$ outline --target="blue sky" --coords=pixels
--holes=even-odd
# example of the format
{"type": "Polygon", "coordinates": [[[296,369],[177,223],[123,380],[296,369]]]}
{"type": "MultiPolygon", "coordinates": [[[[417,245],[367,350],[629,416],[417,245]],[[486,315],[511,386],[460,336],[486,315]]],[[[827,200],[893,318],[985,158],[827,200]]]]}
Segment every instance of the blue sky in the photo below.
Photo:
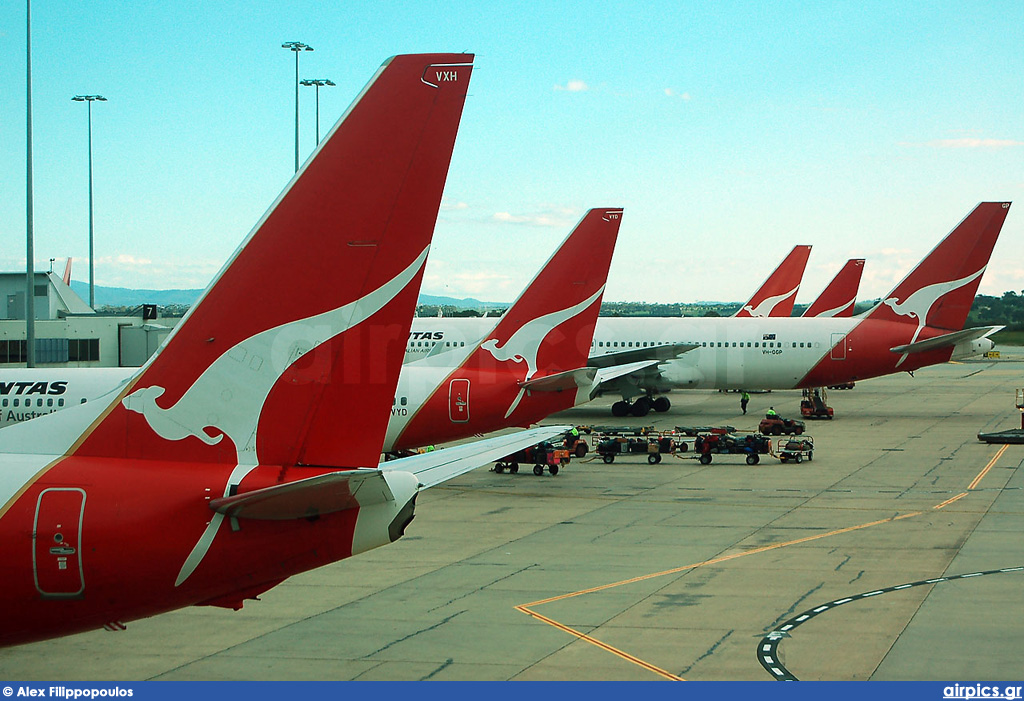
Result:
{"type": "MultiPolygon", "coordinates": [[[[552,2],[247,2],[34,0],[32,21],[36,264],[73,255],[76,279],[87,279],[86,106],[70,101],[74,94],[102,93],[110,101],[93,105],[97,284],[146,288],[204,287],[292,176],[294,165],[294,57],[280,43],[301,40],[316,50],[300,56],[300,78],[331,78],[338,86],[320,89],[320,128],[325,133],[387,56],[399,53],[469,50],[478,56],[423,288],[427,293],[511,301],[589,207],[622,206],[626,211],[605,299],[616,301],[744,300],[796,243],[814,245],[799,301],[810,302],[848,257],[867,257],[861,298],[883,294],[980,200],[1015,200],[980,292],[1024,291],[1024,3],[1014,0],[969,4],[950,2],[552,2]]],[[[22,269],[25,259],[25,2],[0,2],[0,164],[0,270],[22,269]]],[[[315,143],[313,90],[301,89],[301,157],[308,157],[315,143]]]]}

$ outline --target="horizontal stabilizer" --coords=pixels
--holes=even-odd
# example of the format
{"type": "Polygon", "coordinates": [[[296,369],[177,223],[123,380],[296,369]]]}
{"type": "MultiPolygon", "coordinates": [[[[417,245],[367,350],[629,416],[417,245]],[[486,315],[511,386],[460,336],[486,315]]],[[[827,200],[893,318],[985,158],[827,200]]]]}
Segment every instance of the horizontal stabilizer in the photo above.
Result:
{"type": "Polygon", "coordinates": [[[387,462],[380,467],[384,471],[398,471],[412,473],[419,479],[421,489],[432,487],[529,446],[558,437],[569,430],[570,426],[546,426],[451,447],[387,462]]]}
{"type": "Polygon", "coordinates": [[[695,344],[681,343],[673,343],[637,349],[618,351],[602,355],[592,355],[588,360],[588,367],[603,367],[622,366],[636,362],[650,360],[664,361],[674,359],[689,351],[699,347],[695,344]]]}
{"type": "Polygon", "coordinates": [[[381,471],[376,469],[359,469],[333,472],[232,496],[215,499],[210,502],[210,508],[229,517],[269,520],[283,520],[313,517],[353,508],[391,501],[394,497],[381,471]]]}
{"type": "Polygon", "coordinates": [[[986,337],[1004,328],[1004,326],[992,326],[990,327],[980,327],[967,329],[938,336],[924,340],[891,348],[891,352],[900,354],[921,352],[941,349],[955,346],[960,343],[986,337]]]}

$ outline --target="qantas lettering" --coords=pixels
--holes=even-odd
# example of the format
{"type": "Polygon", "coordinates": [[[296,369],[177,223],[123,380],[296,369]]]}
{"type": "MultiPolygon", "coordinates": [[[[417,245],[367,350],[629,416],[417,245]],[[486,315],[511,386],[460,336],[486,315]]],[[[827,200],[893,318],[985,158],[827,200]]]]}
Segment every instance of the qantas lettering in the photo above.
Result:
{"type": "Polygon", "coordinates": [[[66,392],[68,381],[48,382],[36,382],[22,381],[20,382],[0,382],[0,395],[28,395],[32,394],[47,395],[60,395],[66,392]]]}
{"type": "Polygon", "coordinates": [[[410,340],[443,340],[444,335],[440,330],[435,332],[411,332],[409,336],[410,340]]]}

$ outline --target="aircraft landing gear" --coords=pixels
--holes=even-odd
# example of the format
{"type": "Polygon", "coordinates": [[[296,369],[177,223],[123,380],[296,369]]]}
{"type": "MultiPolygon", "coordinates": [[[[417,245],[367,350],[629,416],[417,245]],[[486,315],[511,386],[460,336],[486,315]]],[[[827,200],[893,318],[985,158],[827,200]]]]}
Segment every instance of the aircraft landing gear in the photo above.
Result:
{"type": "Polygon", "coordinates": [[[667,397],[661,396],[653,399],[647,396],[640,396],[633,403],[623,400],[613,403],[611,409],[612,415],[616,417],[625,417],[631,415],[637,417],[642,417],[647,415],[652,409],[659,413],[668,411],[671,406],[671,402],[667,397]]]}

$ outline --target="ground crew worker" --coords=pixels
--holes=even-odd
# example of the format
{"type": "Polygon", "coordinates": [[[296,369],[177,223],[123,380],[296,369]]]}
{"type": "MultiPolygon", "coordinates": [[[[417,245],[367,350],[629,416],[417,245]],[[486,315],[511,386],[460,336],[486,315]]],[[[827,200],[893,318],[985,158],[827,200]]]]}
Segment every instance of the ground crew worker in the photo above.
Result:
{"type": "Polygon", "coordinates": [[[777,413],[775,411],[773,407],[771,407],[767,410],[766,414],[766,418],[773,419],[778,419],[779,417],[777,413]]]}
{"type": "Polygon", "coordinates": [[[747,412],[747,406],[750,399],[750,395],[744,390],[741,395],[741,399],[740,401],[742,412],[745,415],[747,412]]]}

